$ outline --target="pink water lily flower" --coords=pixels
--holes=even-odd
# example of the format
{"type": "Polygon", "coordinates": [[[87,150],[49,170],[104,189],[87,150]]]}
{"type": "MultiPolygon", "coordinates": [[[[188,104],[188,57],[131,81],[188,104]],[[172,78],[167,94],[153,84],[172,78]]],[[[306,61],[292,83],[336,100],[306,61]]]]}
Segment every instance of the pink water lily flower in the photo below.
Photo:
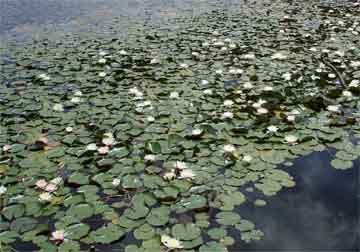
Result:
{"type": "Polygon", "coordinates": [[[45,189],[48,184],[46,181],[47,180],[41,179],[37,181],[35,185],[36,185],[37,188],[41,189],[45,189]]]}

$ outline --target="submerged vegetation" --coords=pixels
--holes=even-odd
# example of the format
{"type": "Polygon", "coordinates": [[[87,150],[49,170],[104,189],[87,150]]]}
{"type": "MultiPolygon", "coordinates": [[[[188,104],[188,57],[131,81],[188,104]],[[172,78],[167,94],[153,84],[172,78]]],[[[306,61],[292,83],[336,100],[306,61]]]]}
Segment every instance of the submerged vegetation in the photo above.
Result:
{"type": "Polygon", "coordinates": [[[278,165],[292,166],[292,160],[317,151],[336,149],[336,154],[331,162],[334,169],[350,169],[360,154],[360,146],[357,140],[360,136],[360,82],[359,11],[350,4],[348,8],[300,5],[293,4],[283,11],[266,5],[262,15],[240,10],[214,11],[184,22],[175,29],[147,26],[131,30],[128,39],[106,38],[83,39],[67,37],[67,41],[38,40],[13,49],[11,55],[1,63],[0,109],[1,113],[0,136],[0,245],[9,247],[21,241],[38,251],[92,251],[100,244],[130,252],[178,251],[221,252],[230,251],[228,247],[239,241],[250,242],[261,239],[265,234],[250,220],[242,218],[238,208],[254,190],[262,193],[264,197],[253,202],[257,207],[264,207],[282,189],[296,186],[296,181],[278,165]]]}

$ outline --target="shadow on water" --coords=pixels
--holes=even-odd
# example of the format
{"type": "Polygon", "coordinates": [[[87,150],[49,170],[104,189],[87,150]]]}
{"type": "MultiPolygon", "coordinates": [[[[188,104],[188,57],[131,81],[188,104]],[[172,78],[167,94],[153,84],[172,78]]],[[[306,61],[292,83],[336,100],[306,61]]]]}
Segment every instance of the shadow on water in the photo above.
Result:
{"type": "MultiPolygon", "coordinates": [[[[360,247],[359,232],[360,196],[359,191],[359,174],[360,160],[355,160],[353,169],[345,170],[337,170],[331,167],[330,162],[333,153],[325,152],[317,152],[295,161],[293,167],[285,168],[293,177],[297,184],[294,188],[282,191],[277,195],[267,199],[268,204],[263,207],[256,207],[249,201],[238,210],[242,217],[253,220],[259,229],[265,234],[262,240],[248,244],[238,242],[228,251],[349,251],[359,251],[360,247]]],[[[255,198],[261,196],[252,194],[248,196],[255,198]]]]}

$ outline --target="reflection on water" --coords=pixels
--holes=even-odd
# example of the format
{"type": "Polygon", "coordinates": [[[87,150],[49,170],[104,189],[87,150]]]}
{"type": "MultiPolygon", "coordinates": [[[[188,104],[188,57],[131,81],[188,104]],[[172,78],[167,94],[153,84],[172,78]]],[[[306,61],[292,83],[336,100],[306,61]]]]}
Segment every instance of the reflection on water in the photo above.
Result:
{"type": "MultiPolygon", "coordinates": [[[[355,160],[353,168],[345,171],[332,168],[329,161],[334,153],[324,152],[317,152],[296,161],[292,167],[286,168],[296,181],[296,187],[282,191],[276,196],[266,199],[268,204],[264,207],[256,207],[249,201],[238,210],[242,217],[253,220],[259,229],[266,233],[261,241],[248,244],[240,243],[237,247],[233,247],[230,251],[323,251],[359,251],[360,247],[359,232],[359,202],[360,198],[359,189],[359,174],[360,160],[355,160]]],[[[262,197],[259,195],[249,194],[251,198],[262,197]]]]}

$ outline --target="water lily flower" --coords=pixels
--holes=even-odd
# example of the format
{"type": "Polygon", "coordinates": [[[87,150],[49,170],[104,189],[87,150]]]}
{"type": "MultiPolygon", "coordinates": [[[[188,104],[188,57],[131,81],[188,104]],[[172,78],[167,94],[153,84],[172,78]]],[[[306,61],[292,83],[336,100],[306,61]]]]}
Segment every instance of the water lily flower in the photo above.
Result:
{"type": "Polygon", "coordinates": [[[192,52],[192,56],[198,57],[200,54],[197,52],[192,52]]]}
{"type": "Polygon", "coordinates": [[[327,105],[327,110],[331,112],[339,112],[340,106],[338,105],[329,105],[328,107],[327,105]]]}
{"type": "Polygon", "coordinates": [[[102,143],[107,146],[110,146],[114,144],[115,142],[115,140],[113,134],[110,132],[104,134],[104,138],[102,139],[102,143]]]}
{"type": "Polygon", "coordinates": [[[99,54],[100,56],[104,56],[107,55],[107,52],[103,51],[100,51],[99,54]]]}
{"type": "Polygon", "coordinates": [[[86,148],[86,150],[92,151],[96,151],[98,148],[96,144],[94,143],[90,143],[92,144],[88,144],[86,148]]]}
{"type": "Polygon", "coordinates": [[[257,109],[257,114],[262,115],[263,114],[267,114],[269,112],[268,109],[260,107],[260,108],[257,109]]]}
{"type": "Polygon", "coordinates": [[[281,53],[282,52],[278,52],[276,53],[271,56],[271,59],[283,60],[287,59],[287,56],[281,53]]]}
{"type": "Polygon", "coordinates": [[[223,146],[223,151],[226,153],[232,153],[236,151],[236,149],[234,145],[230,144],[227,144],[223,146]]]}
{"type": "Polygon", "coordinates": [[[152,116],[148,116],[147,119],[148,122],[154,122],[155,120],[156,119],[152,116]]]}
{"type": "Polygon", "coordinates": [[[181,63],[180,66],[182,68],[188,68],[188,64],[185,63],[181,63]]]}
{"type": "Polygon", "coordinates": [[[360,67],[360,61],[351,61],[350,66],[354,68],[356,68],[360,67]]]}
{"type": "Polygon", "coordinates": [[[201,86],[205,86],[209,84],[209,81],[207,80],[201,80],[200,84],[201,86]]]}
{"type": "Polygon", "coordinates": [[[55,231],[51,233],[51,237],[50,240],[53,241],[57,242],[58,243],[62,243],[60,242],[64,241],[66,234],[64,230],[58,230],[56,231],[55,231]]]}
{"type": "Polygon", "coordinates": [[[144,156],[144,160],[150,162],[154,162],[156,160],[156,156],[152,154],[148,154],[144,156]]]}
{"type": "Polygon", "coordinates": [[[223,104],[225,107],[230,107],[235,103],[231,100],[225,100],[223,104]]]}
{"type": "Polygon", "coordinates": [[[81,102],[81,98],[79,97],[72,97],[71,102],[74,103],[80,103],[81,102]]]}
{"type": "Polygon", "coordinates": [[[113,178],[112,184],[115,188],[116,187],[120,185],[121,181],[120,179],[116,178],[114,180],[113,178]]]}
{"type": "Polygon", "coordinates": [[[244,59],[255,59],[256,57],[254,53],[249,53],[244,55],[241,57],[244,59]]]}
{"type": "Polygon", "coordinates": [[[202,129],[197,128],[192,130],[191,135],[196,136],[201,135],[202,131],[203,133],[202,129]]]}
{"type": "Polygon", "coordinates": [[[79,90],[75,92],[74,91],[74,96],[81,96],[84,94],[79,90]]]}
{"type": "Polygon", "coordinates": [[[202,92],[206,95],[212,95],[213,93],[214,92],[210,89],[207,89],[202,92]]]}
{"type": "Polygon", "coordinates": [[[7,192],[7,188],[5,186],[1,185],[0,188],[0,195],[2,195],[6,193],[7,192]]]}
{"type": "Polygon", "coordinates": [[[100,77],[105,77],[107,75],[106,72],[101,72],[97,75],[100,77]]]}
{"type": "Polygon", "coordinates": [[[71,126],[67,127],[66,126],[65,131],[69,133],[73,131],[73,127],[69,127],[71,126]]]}
{"type": "Polygon", "coordinates": [[[166,180],[172,180],[177,177],[176,176],[174,169],[173,171],[173,169],[169,172],[164,173],[163,178],[166,180]]]}
{"type": "Polygon", "coordinates": [[[98,63],[103,64],[107,63],[106,62],[106,59],[104,58],[102,58],[98,60],[98,63]]]}
{"type": "Polygon", "coordinates": [[[243,87],[246,89],[252,89],[253,87],[253,85],[249,82],[245,82],[247,83],[244,83],[243,87]]]}
{"type": "Polygon", "coordinates": [[[229,47],[232,49],[236,48],[237,46],[235,43],[231,43],[230,45],[229,43],[229,47]]]}
{"type": "Polygon", "coordinates": [[[174,91],[175,92],[171,92],[169,97],[172,99],[178,99],[179,97],[179,93],[174,91]]]}
{"type": "Polygon", "coordinates": [[[217,47],[223,47],[225,45],[224,42],[220,41],[218,41],[213,44],[213,45],[217,47]]]}
{"type": "Polygon", "coordinates": [[[249,155],[245,155],[242,160],[245,162],[250,163],[253,159],[253,157],[249,155]]]}
{"type": "Polygon", "coordinates": [[[352,80],[349,85],[349,87],[354,87],[355,88],[359,87],[360,83],[360,81],[358,80],[352,80]]]}
{"type": "Polygon", "coordinates": [[[121,55],[127,55],[128,54],[127,51],[123,50],[122,50],[118,53],[121,55]]]}
{"type": "Polygon", "coordinates": [[[251,105],[253,106],[251,107],[256,108],[260,108],[263,104],[267,103],[267,101],[260,99],[255,103],[251,105]]]}
{"type": "Polygon", "coordinates": [[[51,201],[52,197],[52,195],[48,192],[43,192],[45,193],[41,193],[39,196],[39,200],[42,201],[51,201]]]}
{"type": "Polygon", "coordinates": [[[160,63],[160,60],[156,58],[153,58],[150,62],[150,64],[156,64],[160,63]]]}
{"type": "Polygon", "coordinates": [[[221,50],[222,51],[226,51],[227,49],[227,47],[221,47],[220,51],[221,50]]]}
{"type": "Polygon", "coordinates": [[[210,45],[209,42],[203,42],[202,45],[202,47],[208,47],[210,45]]]}
{"type": "Polygon", "coordinates": [[[221,75],[223,72],[223,70],[221,69],[219,69],[214,72],[218,75],[221,75]]]}
{"type": "Polygon", "coordinates": [[[273,91],[273,87],[269,86],[266,86],[262,89],[265,91],[273,91]]]}
{"type": "Polygon", "coordinates": [[[224,42],[229,43],[232,41],[231,38],[228,38],[224,39],[224,42]]]}
{"type": "Polygon", "coordinates": [[[170,238],[172,237],[166,235],[162,235],[161,237],[161,241],[163,245],[170,249],[180,249],[184,247],[182,246],[180,241],[174,238],[170,238]]]}
{"type": "Polygon", "coordinates": [[[342,93],[343,96],[348,97],[352,97],[352,93],[350,91],[344,90],[342,93]]]}
{"type": "Polygon", "coordinates": [[[62,104],[58,103],[59,104],[55,104],[53,107],[53,110],[61,112],[65,111],[64,110],[64,108],[62,104]]]}
{"type": "Polygon", "coordinates": [[[298,140],[298,137],[297,137],[293,135],[286,135],[285,137],[285,141],[290,144],[296,144],[298,140]]]}
{"type": "Polygon", "coordinates": [[[44,81],[52,79],[51,78],[51,77],[44,73],[42,74],[41,74],[37,77],[40,79],[44,80],[44,81]]]}
{"type": "Polygon", "coordinates": [[[7,144],[2,147],[3,152],[5,152],[9,151],[12,147],[13,146],[7,144]]]}
{"type": "Polygon", "coordinates": [[[50,183],[49,184],[48,183],[44,189],[46,192],[54,192],[58,189],[57,185],[50,183]]]}
{"type": "Polygon", "coordinates": [[[288,115],[287,117],[287,121],[292,122],[294,122],[296,118],[296,116],[294,115],[288,115]]]}
{"type": "Polygon", "coordinates": [[[271,125],[267,127],[267,131],[272,133],[276,133],[277,132],[279,128],[277,126],[271,125]]]}
{"type": "Polygon", "coordinates": [[[180,161],[176,161],[174,165],[175,168],[181,170],[186,169],[187,168],[187,164],[184,162],[180,161]]]}
{"type": "Polygon", "coordinates": [[[104,155],[108,153],[109,151],[109,147],[108,146],[104,146],[99,148],[98,149],[98,153],[102,155],[104,155]]]}
{"type": "Polygon", "coordinates": [[[336,75],[332,73],[330,73],[329,72],[328,77],[334,79],[332,78],[336,78],[336,75]]]}
{"type": "Polygon", "coordinates": [[[42,179],[38,180],[37,180],[35,184],[37,188],[41,189],[45,189],[45,188],[48,184],[46,180],[42,179]]]}
{"type": "Polygon", "coordinates": [[[225,112],[224,112],[221,117],[223,119],[232,119],[234,116],[232,112],[227,112],[229,111],[225,112]]]}
{"type": "Polygon", "coordinates": [[[238,68],[233,68],[229,70],[229,73],[232,74],[242,74],[243,72],[243,70],[238,68]]]}
{"type": "Polygon", "coordinates": [[[282,75],[282,79],[283,78],[288,81],[291,80],[291,73],[287,73],[289,72],[285,73],[282,75]]]}
{"type": "Polygon", "coordinates": [[[184,169],[186,170],[182,170],[180,173],[180,178],[187,179],[192,179],[194,178],[196,174],[190,169],[184,169]]]}

